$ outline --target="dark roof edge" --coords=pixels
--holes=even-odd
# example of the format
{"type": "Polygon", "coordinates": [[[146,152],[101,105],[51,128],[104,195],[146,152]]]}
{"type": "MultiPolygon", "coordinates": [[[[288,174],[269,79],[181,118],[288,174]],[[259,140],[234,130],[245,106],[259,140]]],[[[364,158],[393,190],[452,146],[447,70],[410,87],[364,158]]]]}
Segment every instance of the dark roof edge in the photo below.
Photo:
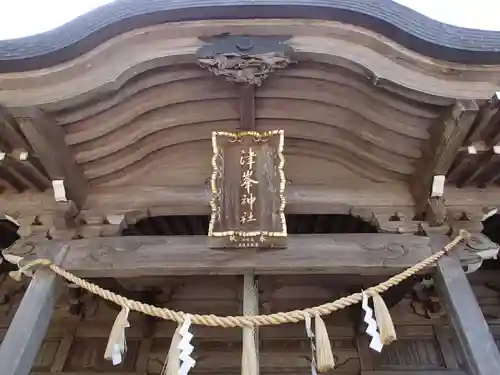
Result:
{"type": "Polygon", "coordinates": [[[475,64],[500,64],[500,32],[461,28],[436,21],[390,0],[253,0],[250,6],[248,0],[118,0],[86,14],[56,29],[40,34],[23,38],[0,41],[0,72],[32,70],[54,65],[75,58],[111,38],[128,31],[146,26],[169,22],[217,19],[289,19],[294,18],[338,21],[367,28],[383,35],[406,47],[424,55],[452,62],[475,64]]]}

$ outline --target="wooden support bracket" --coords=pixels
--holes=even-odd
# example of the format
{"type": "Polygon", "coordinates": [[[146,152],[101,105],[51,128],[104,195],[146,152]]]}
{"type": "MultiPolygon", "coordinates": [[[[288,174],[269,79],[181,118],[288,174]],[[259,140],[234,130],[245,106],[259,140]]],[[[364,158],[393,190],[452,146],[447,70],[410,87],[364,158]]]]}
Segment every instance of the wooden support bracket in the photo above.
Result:
{"type": "MultiPolygon", "coordinates": [[[[410,181],[410,188],[415,202],[416,210],[415,215],[423,215],[428,205],[428,199],[431,194],[433,181],[435,176],[446,176],[459,150],[466,138],[478,113],[479,108],[476,102],[471,100],[461,100],[456,102],[454,106],[450,107],[441,120],[440,126],[435,126],[432,131],[429,142],[419,163],[410,181]]],[[[445,184],[438,180],[439,184],[445,184]]]]}

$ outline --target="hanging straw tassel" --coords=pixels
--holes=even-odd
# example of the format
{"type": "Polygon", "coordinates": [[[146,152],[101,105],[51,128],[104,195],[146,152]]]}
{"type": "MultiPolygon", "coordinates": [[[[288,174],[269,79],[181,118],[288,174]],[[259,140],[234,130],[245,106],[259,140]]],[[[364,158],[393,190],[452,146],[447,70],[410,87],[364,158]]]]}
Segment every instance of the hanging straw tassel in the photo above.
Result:
{"type": "Polygon", "coordinates": [[[334,369],[335,365],[333,353],[331,347],[331,345],[325,323],[318,313],[315,317],[315,319],[316,357],[316,364],[318,372],[326,372],[330,370],[334,369]]]}
{"type": "Polygon", "coordinates": [[[130,311],[128,307],[122,307],[122,309],[115,320],[110,335],[107,346],[105,351],[104,358],[112,361],[114,366],[121,364],[123,359],[123,356],[127,349],[126,342],[125,329],[131,326],[128,321],[129,310],[130,311]]]}
{"type": "Polygon", "coordinates": [[[180,367],[180,349],[178,348],[181,338],[179,331],[180,329],[180,324],[176,329],[173,335],[169,351],[162,370],[160,375],[178,375],[180,367]]]}
{"type": "Polygon", "coordinates": [[[373,295],[373,300],[374,310],[375,316],[379,330],[381,341],[384,345],[388,345],[397,339],[394,325],[389,311],[382,297],[378,293],[373,295]]]}

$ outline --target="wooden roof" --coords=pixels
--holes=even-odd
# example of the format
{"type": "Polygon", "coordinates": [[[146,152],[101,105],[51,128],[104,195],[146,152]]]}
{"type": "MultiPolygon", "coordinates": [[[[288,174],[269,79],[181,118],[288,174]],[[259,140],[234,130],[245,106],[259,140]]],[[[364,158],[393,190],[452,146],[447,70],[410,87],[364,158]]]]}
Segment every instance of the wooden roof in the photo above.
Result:
{"type": "Polygon", "coordinates": [[[0,42],[0,71],[20,71],[44,67],[72,59],[119,35],[132,30],[162,23],[205,20],[248,19],[305,19],[333,21],[359,26],[376,32],[416,52],[436,58],[461,63],[478,64],[496,64],[500,62],[500,32],[466,29],[438,22],[390,0],[330,0],[326,2],[315,0],[253,0],[252,5],[240,0],[191,0],[176,2],[167,0],[131,1],[119,0],[82,16],[66,25],[42,34],[19,39],[0,42]]]}
{"type": "MultiPolygon", "coordinates": [[[[389,0],[312,2],[255,0],[250,7],[237,1],[182,3],[159,1],[116,1],[46,34],[0,42],[0,180],[5,188],[0,200],[5,213],[38,215],[57,209],[50,189],[52,180],[64,179],[69,200],[85,211],[108,213],[145,211],[159,214],[208,214],[208,189],[206,185],[211,173],[211,132],[215,130],[237,130],[240,125],[238,88],[196,66],[196,51],[205,44],[203,37],[225,34],[269,36],[286,35],[297,64],[273,73],[255,93],[255,130],[284,128],[286,139],[286,173],[290,183],[289,213],[312,213],[302,206],[305,200],[324,214],[346,213],[333,207],[358,208],[380,206],[402,209],[410,218],[424,208],[433,175],[446,174],[460,187],[471,183],[489,188],[490,195],[479,204],[497,206],[500,194],[495,173],[497,128],[495,92],[500,91],[500,33],[457,28],[434,21],[389,0]],[[469,164],[471,143],[483,157],[469,164]]],[[[448,203],[460,211],[465,205],[478,205],[471,190],[450,189],[448,203]]]]}

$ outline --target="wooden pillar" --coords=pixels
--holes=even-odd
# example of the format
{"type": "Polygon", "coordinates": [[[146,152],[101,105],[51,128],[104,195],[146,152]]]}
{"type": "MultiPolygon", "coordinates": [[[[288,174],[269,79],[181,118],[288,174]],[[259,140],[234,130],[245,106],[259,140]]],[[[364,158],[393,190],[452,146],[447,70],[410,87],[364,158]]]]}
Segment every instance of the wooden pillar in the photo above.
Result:
{"type": "MultiPolygon", "coordinates": [[[[243,340],[242,370],[241,375],[259,375],[259,350],[258,327],[245,327],[243,330],[242,340],[243,340]],[[253,349],[249,347],[253,345],[253,349]],[[250,350],[249,351],[245,353],[246,350],[250,350]]],[[[258,287],[253,273],[249,272],[244,274],[243,297],[243,315],[258,315],[258,287]]]]}
{"type": "MultiPolygon", "coordinates": [[[[441,297],[447,309],[451,324],[455,331],[464,354],[465,360],[471,375],[485,375],[500,374],[500,352],[497,347],[471,287],[456,254],[451,253],[438,262],[435,272],[435,283],[441,297]]],[[[449,241],[448,236],[441,234],[431,234],[432,247],[434,252],[441,250],[449,241]]]]}
{"type": "MultiPolygon", "coordinates": [[[[55,305],[59,296],[60,282],[58,276],[48,269],[40,269],[34,275],[0,347],[0,371],[2,375],[30,375],[31,369],[44,338],[53,314],[55,305]]],[[[59,251],[57,256],[54,261],[60,264],[65,256],[67,249],[66,247],[59,251]]]]}

